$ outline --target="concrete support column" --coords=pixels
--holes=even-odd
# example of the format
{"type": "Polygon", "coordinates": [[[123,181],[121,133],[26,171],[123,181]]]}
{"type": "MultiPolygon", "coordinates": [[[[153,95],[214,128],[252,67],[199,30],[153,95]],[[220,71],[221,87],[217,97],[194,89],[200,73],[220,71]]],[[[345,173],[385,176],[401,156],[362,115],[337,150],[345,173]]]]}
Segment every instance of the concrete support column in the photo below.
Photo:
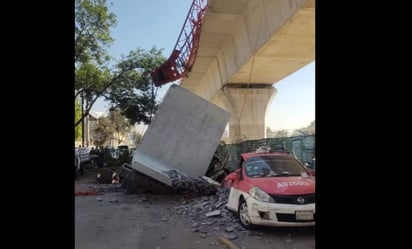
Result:
{"type": "Polygon", "coordinates": [[[266,127],[265,123],[266,111],[277,92],[276,88],[268,84],[268,86],[264,88],[231,88],[229,87],[224,90],[226,97],[230,103],[232,115],[229,124],[229,136],[228,143],[235,143],[247,140],[261,139],[266,137],[266,127]]]}

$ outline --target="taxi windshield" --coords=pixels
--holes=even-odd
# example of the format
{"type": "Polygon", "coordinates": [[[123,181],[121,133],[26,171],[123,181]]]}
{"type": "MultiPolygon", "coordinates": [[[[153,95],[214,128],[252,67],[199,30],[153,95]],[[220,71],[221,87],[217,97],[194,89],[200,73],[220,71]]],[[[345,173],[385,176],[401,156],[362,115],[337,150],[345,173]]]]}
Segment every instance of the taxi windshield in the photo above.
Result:
{"type": "Polygon", "coordinates": [[[258,156],[248,159],[245,163],[245,169],[247,177],[268,177],[291,176],[305,176],[306,172],[304,168],[297,160],[292,157],[284,156],[258,156]]]}

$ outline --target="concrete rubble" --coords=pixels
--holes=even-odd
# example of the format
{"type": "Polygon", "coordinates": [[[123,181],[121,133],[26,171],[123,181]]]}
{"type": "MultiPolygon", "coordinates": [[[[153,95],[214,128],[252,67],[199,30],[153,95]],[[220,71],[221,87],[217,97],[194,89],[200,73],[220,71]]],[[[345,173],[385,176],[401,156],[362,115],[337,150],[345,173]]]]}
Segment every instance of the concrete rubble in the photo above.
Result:
{"type": "MultiPolygon", "coordinates": [[[[169,172],[171,179],[176,179],[176,189],[185,190],[191,189],[187,194],[177,193],[167,193],[152,195],[139,194],[134,196],[139,199],[141,203],[146,203],[146,208],[151,208],[151,202],[163,198],[172,199],[175,204],[174,212],[185,220],[187,224],[187,231],[194,233],[198,233],[201,240],[210,237],[217,237],[221,243],[228,245],[233,240],[247,236],[262,236],[264,233],[257,231],[247,230],[240,225],[237,215],[226,208],[226,204],[229,196],[229,189],[221,186],[217,186],[210,183],[201,177],[185,177],[174,172],[169,172]],[[214,191],[209,191],[201,190],[202,186],[208,189],[212,188],[214,191]],[[206,191],[209,194],[205,195],[206,191]]],[[[128,193],[118,184],[99,184],[98,187],[90,187],[99,194],[104,194],[110,192],[123,192],[128,193]]],[[[96,201],[112,203],[116,205],[120,203],[117,197],[106,199],[97,196],[96,201]]],[[[160,220],[163,222],[170,222],[170,218],[164,217],[160,220]]],[[[146,176],[145,178],[151,179],[146,176]]]]}
{"type": "Polygon", "coordinates": [[[206,227],[210,227],[223,237],[229,240],[232,240],[242,236],[259,235],[263,234],[260,232],[248,230],[241,226],[235,213],[228,210],[225,205],[227,202],[229,194],[229,189],[222,187],[216,189],[215,195],[203,196],[199,196],[188,201],[182,201],[182,204],[176,206],[175,211],[177,214],[183,217],[189,218],[188,226],[192,227],[191,231],[203,234],[206,227]]]}
{"type": "MultiPolygon", "coordinates": [[[[217,187],[209,183],[204,179],[200,177],[184,177],[178,174],[171,177],[171,179],[177,178],[176,189],[184,189],[188,193],[183,195],[178,193],[154,195],[160,198],[163,196],[176,196],[175,200],[176,204],[174,210],[179,216],[187,218],[188,227],[189,231],[197,233],[202,237],[213,236],[206,232],[207,228],[212,228],[219,235],[229,240],[233,240],[242,236],[249,236],[253,235],[258,236],[264,234],[261,232],[248,230],[241,226],[239,222],[236,214],[228,210],[226,207],[230,189],[223,187],[217,187]],[[201,185],[210,190],[211,187],[214,191],[201,190],[201,185]],[[194,191],[187,191],[193,187],[194,191]]],[[[108,184],[95,188],[96,192],[103,194],[106,192],[127,192],[118,185],[108,184]]],[[[150,198],[144,195],[139,194],[140,202],[149,203],[153,196],[150,198]]],[[[110,199],[110,203],[118,203],[118,199],[110,199]]],[[[162,222],[168,222],[168,218],[163,218],[162,222]]],[[[101,198],[96,198],[96,200],[101,201],[101,198]]],[[[171,174],[175,172],[168,172],[171,174]]],[[[146,207],[150,208],[150,205],[146,207]]]]}
{"type": "Polygon", "coordinates": [[[172,182],[171,187],[180,193],[187,193],[192,192],[197,193],[203,195],[210,195],[215,194],[217,190],[215,186],[211,184],[203,178],[202,177],[198,177],[186,176],[177,172],[178,171],[172,170],[170,170],[166,172],[170,178],[172,182]]]}

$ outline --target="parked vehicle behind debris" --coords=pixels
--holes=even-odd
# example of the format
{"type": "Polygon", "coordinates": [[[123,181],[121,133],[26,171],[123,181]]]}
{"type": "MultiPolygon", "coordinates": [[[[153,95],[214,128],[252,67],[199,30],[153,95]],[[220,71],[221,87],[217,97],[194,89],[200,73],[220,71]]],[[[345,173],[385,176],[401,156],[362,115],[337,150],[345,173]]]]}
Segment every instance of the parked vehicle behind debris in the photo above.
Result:
{"type": "Polygon", "coordinates": [[[227,205],[228,209],[237,213],[240,223],[247,228],[252,228],[257,225],[274,226],[315,226],[315,179],[301,163],[288,153],[284,151],[270,151],[270,148],[261,148],[254,152],[241,154],[241,163],[240,168],[228,175],[224,180],[224,184],[230,188],[230,192],[227,205]]]}
{"type": "Polygon", "coordinates": [[[90,163],[91,161],[90,153],[90,149],[86,147],[83,147],[79,148],[75,148],[75,170],[76,174],[82,174],[82,166],[87,163],[90,163]]]}

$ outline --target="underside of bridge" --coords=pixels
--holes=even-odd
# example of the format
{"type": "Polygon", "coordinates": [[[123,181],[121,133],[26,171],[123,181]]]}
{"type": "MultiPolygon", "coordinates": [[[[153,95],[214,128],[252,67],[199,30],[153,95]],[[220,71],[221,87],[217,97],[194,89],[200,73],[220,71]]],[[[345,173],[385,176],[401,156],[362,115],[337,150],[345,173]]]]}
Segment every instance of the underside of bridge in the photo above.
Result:
{"type": "Polygon", "coordinates": [[[204,18],[196,60],[190,72],[181,81],[181,86],[218,105],[232,114],[229,124],[229,138],[224,140],[230,143],[253,139],[260,139],[266,136],[265,120],[267,108],[275,96],[277,91],[274,84],[315,60],[315,0],[209,0],[209,6],[204,18]]]}

